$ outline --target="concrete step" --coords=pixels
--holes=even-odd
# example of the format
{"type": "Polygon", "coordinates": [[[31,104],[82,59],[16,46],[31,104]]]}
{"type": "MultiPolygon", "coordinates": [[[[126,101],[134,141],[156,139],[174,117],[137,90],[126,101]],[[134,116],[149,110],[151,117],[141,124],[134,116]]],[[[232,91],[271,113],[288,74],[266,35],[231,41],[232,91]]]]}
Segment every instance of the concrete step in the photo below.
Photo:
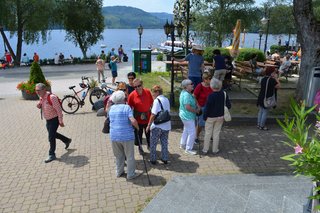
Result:
{"type": "Polygon", "coordinates": [[[288,175],[266,176],[261,176],[253,175],[234,175],[212,176],[198,176],[174,177],[147,206],[143,211],[144,213],[165,212],[212,212],[216,213],[263,212],[289,212],[291,202],[296,206],[296,210],[303,208],[303,205],[307,204],[307,196],[309,195],[312,185],[311,180],[303,177],[297,178],[288,175]]]}
{"type": "Polygon", "coordinates": [[[249,197],[244,212],[248,213],[261,212],[276,213],[288,211],[290,208],[286,207],[288,203],[294,203],[297,208],[291,213],[300,212],[300,213],[304,211],[299,211],[299,209],[303,209],[309,203],[307,198],[310,194],[311,188],[310,184],[304,184],[292,186],[283,184],[283,186],[275,187],[271,187],[265,190],[254,190],[250,191],[249,197]]]}

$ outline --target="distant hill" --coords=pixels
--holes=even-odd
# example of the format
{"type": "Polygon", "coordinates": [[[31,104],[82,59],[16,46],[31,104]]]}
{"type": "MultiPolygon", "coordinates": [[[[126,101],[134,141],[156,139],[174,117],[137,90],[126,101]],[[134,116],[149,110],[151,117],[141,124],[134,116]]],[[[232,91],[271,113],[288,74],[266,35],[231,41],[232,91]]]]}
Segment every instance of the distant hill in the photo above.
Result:
{"type": "Polygon", "coordinates": [[[166,19],[172,18],[173,14],[163,13],[149,13],[137,8],[124,6],[113,6],[109,7],[102,7],[102,13],[105,18],[105,27],[111,29],[115,28],[122,29],[128,29],[137,28],[140,24],[146,29],[158,29],[162,28],[165,23],[166,19]]]}
{"type": "Polygon", "coordinates": [[[170,14],[162,12],[160,13],[149,13],[152,15],[164,21],[165,23],[167,19],[170,23],[172,19],[173,21],[173,14],[170,14]]]}

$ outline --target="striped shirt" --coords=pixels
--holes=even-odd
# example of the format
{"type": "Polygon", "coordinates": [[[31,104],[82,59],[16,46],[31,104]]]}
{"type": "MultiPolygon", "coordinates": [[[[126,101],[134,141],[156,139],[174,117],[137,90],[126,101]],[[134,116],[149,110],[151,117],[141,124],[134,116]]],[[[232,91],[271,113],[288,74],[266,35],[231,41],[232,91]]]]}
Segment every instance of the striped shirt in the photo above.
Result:
{"type": "Polygon", "coordinates": [[[63,123],[63,120],[62,109],[58,99],[54,94],[51,94],[50,98],[52,103],[52,105],[49,104],[48,99],[48,95],[50,95],[50,93],[48,91],[43,98],[40,98],[40,100],[43,116],[46,120],[49,120],[53,118],[58,117],[59,121],[59,123],[63,123]]]}

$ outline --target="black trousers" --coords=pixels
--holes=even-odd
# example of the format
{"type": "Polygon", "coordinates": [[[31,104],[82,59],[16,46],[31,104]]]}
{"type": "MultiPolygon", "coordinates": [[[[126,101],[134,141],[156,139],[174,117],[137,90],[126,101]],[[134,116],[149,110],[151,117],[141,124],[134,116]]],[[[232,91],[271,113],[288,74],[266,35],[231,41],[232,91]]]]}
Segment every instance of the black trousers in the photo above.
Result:
{"type": "Polygon", "coordinates": [[[70,139],[59,133],[58,134],[57,130],[59,126],[59,122],[58,117],[55,117],[55,118],[48,120],[47,119],[46,126],[48,133],[48,139],[50,144],[49,155],[55,155],[56,145],[56,139],[60,139],[63,143],[65,143],[70,139]]]}
{"type": "Polygon", "coordinates": [[[135,145],[138,146],[139,144],[139,140],[138,140],[139,138],[142,146],[142,139],[143,131],[144,131],[146,138],[148,147],[150,147],[150,131],[148,132],[146,132],[146,127],[147,129],[148,124],[138,124],[139,126],[139,130],[138,132],[135,128],[135,145]]]}

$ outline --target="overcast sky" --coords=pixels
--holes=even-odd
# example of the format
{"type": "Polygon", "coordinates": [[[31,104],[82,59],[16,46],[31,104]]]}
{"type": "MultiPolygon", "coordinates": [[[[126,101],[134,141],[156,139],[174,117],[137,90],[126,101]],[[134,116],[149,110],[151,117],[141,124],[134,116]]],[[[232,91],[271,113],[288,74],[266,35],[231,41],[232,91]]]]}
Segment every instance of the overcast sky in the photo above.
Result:
{"type": "MultiPolygon", "coordinates": [[[[163,12],[172,13],[175,0],[104,0],[104,6],[129,6],[138,8],[143,10],[147,12],[163,12]]],[[[257,4],[258,5],[259,5],[266,0],[256,0],[257,4]]]]}

